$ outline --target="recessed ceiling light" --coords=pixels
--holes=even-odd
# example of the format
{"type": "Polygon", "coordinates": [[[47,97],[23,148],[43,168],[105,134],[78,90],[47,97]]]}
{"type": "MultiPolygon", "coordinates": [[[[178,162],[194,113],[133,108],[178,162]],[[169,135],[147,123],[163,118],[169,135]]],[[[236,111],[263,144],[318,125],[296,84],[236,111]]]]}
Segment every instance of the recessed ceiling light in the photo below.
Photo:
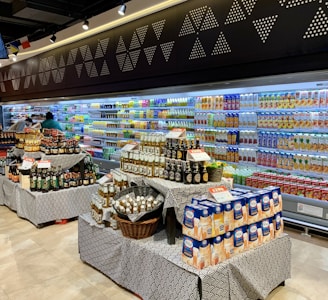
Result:
{"type": "Polygon", "coordinates": [[[84,30],[88,30],[89,28],[89,24],[88,20],[85,20],[82,26],[82,27],[84,30]]]}
{"type": "Polygon", "coordinates": [[[118,15],[119,14],[122,16],[124,16],[126,11],[126,5],[123,3],[120,7],[118,11],[118,15]]]}
{"type": "Polygon", "coordinates": [[[51,43],[55,43],[56,39],[56,37],[54,33],[50,38],[51,39],[49,39],[51,43]]]}

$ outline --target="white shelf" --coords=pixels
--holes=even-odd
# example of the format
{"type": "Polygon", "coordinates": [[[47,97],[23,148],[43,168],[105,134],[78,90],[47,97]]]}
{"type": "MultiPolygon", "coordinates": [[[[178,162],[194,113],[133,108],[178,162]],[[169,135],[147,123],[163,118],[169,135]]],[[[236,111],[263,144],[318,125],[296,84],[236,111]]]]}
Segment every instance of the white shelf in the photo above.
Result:
{"type": "Polygon", "coordinates": [[[328,152],[322,152],[310,151],[294,150],[290,150],[274,148],[258,147],[258,150],[265,151],[275,152],[280,153],[289,153],[297,155],[298,154],[305,155],[318,156],[322,157],[321,156],[327,157],[328,156],[328,152]]]}
{"type": "Polygon", "coordinates": [[[318,178],[322,178],[326,180],[328,180],[328,174],[319,173],[302,170],[289,170],[280,168],[276,168],[267,166],[257,165],[258,168],[264,170],[272,170],[272,171],[288,173],[293,175],[308,176],[318,178]]]}
{"type": "Polygon", "coordinates": [[[109,122],[118,121],[125,120],[128,118],[104,118],[98,117],[100,118],[89,118],[90,121],[105,121],[109,122]]]}
{"type": "Polygon", "coordinates": [[[93,113],[94,112],[102,112],[107,111],[112,112],[124,110],[130,111],[131,110],[145,110],[143,111],[150,110],[161,110],[180,109],[194,109],[194,106],[157,106],[155,107],[138,107],[120,108],[109,108],[89,109],[89,112],[93,113]]]}
{"type": "Polygon", "coordinates": [[[115,137],[101,136],[96,136],[92,135],[90,136],[94,139],[110,140],[116,141],[121,140],[138,140],[140,139],[134,138],[119,137],[115,137]]]}
{"type": "Polygon", "coordinates": [[[222,131],[226,130],[227,131],[231,130],[246,131],[257,131],[257,128],[255,127],[216,127],[204,125],[200,125],[198,124],[194,126],[196,130],[197,129],[202,129],[214,131],[222,131]]]}
{"type": "Polygon", "coordinates": [[[264,131],[271,132],[276,132],[277,134],[282,132],[285,133],[327,133],[328,135],[328,129],[323,129],[301,128],[290,128],[292,129],[284,128],[257,128],[257,131],[261,131],[266,132],[264,131]]]}

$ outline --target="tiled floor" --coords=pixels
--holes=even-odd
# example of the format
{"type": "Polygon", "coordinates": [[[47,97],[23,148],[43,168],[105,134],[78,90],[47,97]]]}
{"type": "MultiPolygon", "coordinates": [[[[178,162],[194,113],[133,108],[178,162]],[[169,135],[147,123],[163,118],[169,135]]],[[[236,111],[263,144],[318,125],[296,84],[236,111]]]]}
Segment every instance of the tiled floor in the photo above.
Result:
{"type": "MultiPolygon", "coordinates": [[[[63,225],[53,225],[38,229],[28,221],[18,218],[16,214],[4,206],[0,206],[0,300],[24,300],[28,299],[39,300],[50,299],[71,300],[77,299],[102,300],[108,299],[115,300],[121,300],[140,299],[119,287],[109,279],[93,268],[81,262],[78,252],[77,220],[63,225]]],[[[328,239],[316,237],[308,238],[293,230],[287,230],[292,238],[292,278],[286,281],[286,286],[275,289],[267,299],[274,300],[301,300],[305,299],[318,300],[327,299],[328,291],[328,239]]]]}

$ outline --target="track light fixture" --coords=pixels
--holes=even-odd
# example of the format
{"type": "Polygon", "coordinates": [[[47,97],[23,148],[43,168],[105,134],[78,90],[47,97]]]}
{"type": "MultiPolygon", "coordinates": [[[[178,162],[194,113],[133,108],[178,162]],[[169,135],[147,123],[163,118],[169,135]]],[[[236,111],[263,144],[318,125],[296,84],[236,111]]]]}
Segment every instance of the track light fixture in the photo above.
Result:
{"type": "Polygon", "coordinates": [[[51,39],[49,39],[51,43],[55,43],[56,39],[56,37],[54,33],[50,38],[51,39]]]}
{"type": "Polygon", "coordinates": [[[125,1],[123,1],[119,9],[118,10],[118,14],[122,16],[124,16],[126,11],[126,6],[124,2],[125,1]]]}
{"type": "Polygon", "coordinates": [[[84,30],[88,30],[89,28],[89,24],[88,20],[85,20],[82,26],[82,27],[84,30]]]}

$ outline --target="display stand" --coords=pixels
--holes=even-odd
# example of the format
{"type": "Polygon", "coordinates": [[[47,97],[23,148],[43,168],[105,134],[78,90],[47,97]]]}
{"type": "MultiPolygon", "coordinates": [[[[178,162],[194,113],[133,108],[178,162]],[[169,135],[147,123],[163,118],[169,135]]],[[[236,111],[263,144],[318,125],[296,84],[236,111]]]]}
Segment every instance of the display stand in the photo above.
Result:
{"type": "Polygon", "coordinates": [[[118,171],[128,176],[129,184],[148,185],[157,190],[164,195],[165,199],[163,209],[163,218],[165,219],[168,244],[175,244],[176,228],[176,221],[178,221],[181,225],[183,221],[183,215],[185,206],[191,202],[192,198],[208,198],[209,194],[209,188],[223,185],[230,189],[230,183],[224,179],[220,182],[209,182],[205,184],[187,185],[184,184],[166,180],[159,178],[150,178],[138,175],[127,173],[120,170],[118,171]]]}
{"type": "Polygon", "coordinates": [[[215,266],[209,267],[202,270],[198,270],[182,262],[181,255],[182,241],[178,240],[175,245],[167,245],[163,231],[149,238],[138,240],[123,237],[120,230],[115,231],[111,228],[97,225],[90,213],[79,216],[78,242],[81,260],[89,264],[109,277],[118,284],[139,295],[145,300],[150,299],[175,299],[184,300],[202,299],[206,300],[215,299],[265,299],[271,291],[290,277],[291,265],[291,243],[288,236],[284,235],[252,250],[240,254],[215,266]]]}
{"type": "Polygon", "coordinates": [[[44,224],[53,221],[65,219],[70,219],[78,216],[83,213],[90,211],[90,203],[92,194],[97,193],[98,188],[97,184],[93,185],[76,187],[57,191],[51,191],[47,193],[34,192],[21,188],[19,184],[14,183],[2,175],[0,178],[0,205],[5,205],[14,211],[16,211],[18,216],[26,219],[33,223],[35,226],[40,227],[44,224]]]}
{"type": "Polygon", "coordinates": [[[83,152],[76,154],[71,154],[49,155],[44,154],[46,153],[40,152],[27,152],[22,149],[19,149],[15,148],[13,153],[17,156],[21,156],[23,158],[27,157],[37,159],[51,161],[51,165],[55,167],[57,167],[61,166],[62,169],[68,169],[80,162],[86,157],[87,153],[83,152]]]}

